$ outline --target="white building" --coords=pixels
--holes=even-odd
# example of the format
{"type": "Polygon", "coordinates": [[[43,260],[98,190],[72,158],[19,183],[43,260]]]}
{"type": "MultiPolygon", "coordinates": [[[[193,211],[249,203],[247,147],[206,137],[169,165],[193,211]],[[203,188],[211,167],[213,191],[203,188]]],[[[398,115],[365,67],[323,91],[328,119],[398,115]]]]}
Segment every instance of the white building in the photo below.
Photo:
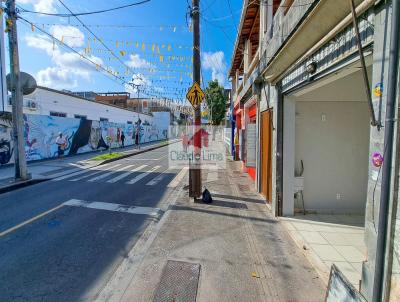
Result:
{"type": "MultiPolygon", "coordinates": [[[[107,121],[119,123],[132,123],[138,120],[138,113],[127,109],[122,109],[113,105],[103,104],[61,91],[56,90],[49,88],[38,86],[34,93],[24,96],[23,112],[26,114],[31,114],[46,115],[73,118],[85,118],[90,120],[107,121]]],[[[12,106],[9,98],[5,111],[11,112],[12,106]]],[[[140,114],[141,120],[147,115],[144,114],[140,114]]]]}

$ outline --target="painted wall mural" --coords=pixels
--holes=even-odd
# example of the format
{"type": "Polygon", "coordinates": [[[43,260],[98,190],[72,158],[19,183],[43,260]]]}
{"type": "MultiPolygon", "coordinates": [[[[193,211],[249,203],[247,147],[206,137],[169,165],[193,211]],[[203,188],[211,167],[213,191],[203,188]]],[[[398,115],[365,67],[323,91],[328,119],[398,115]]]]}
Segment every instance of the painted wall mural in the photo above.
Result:
{"type": "MultiPolygon", "coordinates": [[[[24,115],[25,154],[28,161],[57,157],[57,150],[56,139],[60,132],[65,136],[67,143],[65,151],[65,155],[74,155],[92,151],[109,149],[109,143],[113,149],[122,146],[121,136],[124,132],[125,140],[125,146],[133,145],[135,141],[135,135],[137,127],[140,127],[140,143],[162,140],[168,138],[168,129],[170,121],[170,114],[167,112],[157,112],[152,116],[141,116],[143,120],[138,125],[137,121],[133,124],[116,123],[104,121],[81,120],[73,118],[68,118],[38,115],[24,115]],[[111,137],[111,143],[108,142],[107,137],[111,137]]],[[[11,114],[7,113],[0,115],[0,165],[8,164],[13,162],[12,123],[11,114]]]]}

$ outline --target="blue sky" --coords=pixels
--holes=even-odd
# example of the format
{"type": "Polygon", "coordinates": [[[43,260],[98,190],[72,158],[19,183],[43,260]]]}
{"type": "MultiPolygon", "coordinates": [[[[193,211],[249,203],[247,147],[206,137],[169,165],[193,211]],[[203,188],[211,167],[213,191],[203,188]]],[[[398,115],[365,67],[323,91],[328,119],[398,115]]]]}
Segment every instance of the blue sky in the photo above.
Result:
{"type": "MultiPolygon", "coordinates": [[[[140,96],[166,96],[172,98],[180,98],[190,84],[192,34],[187,27],[185,15],[188,9],[187,0],[153,0],[145,4],[112,12],[79,17],[116,54],[123,64],[106,51],[103,45],[90,34],[74,17],[66,18],[27,13],[21,13],[22,17],[32,22],[38,27],[50,33],[98,65],[88,64],[77,55],[53,39],[48,37],[22,20],[18,22],[19,42],[21,69],[34,75],[40,85],[58,89],[67,89],[75,91],[89,90],[101,92],[130,90],[136,92],[111,76],[106,76],[96,70],[104,67],[128,81],[134,77],[134,83],[140,85],[140,96]]],[[[218,79],[221,84],[228,87],[229,83],[226,78],[236,36],[236,27],[239,22],[242,0],[200,0],[201,8],[201,42],[203,78],[205,83],[212,79],[218,79]]],[[[137,0],[91,1],[66,0],[62,1],[75,13],[87,12],[129,4],[137,0]]],[[[69,13],[57,0],[16,0],[19,6],[29,10],[56,13],[69,13]]]]}

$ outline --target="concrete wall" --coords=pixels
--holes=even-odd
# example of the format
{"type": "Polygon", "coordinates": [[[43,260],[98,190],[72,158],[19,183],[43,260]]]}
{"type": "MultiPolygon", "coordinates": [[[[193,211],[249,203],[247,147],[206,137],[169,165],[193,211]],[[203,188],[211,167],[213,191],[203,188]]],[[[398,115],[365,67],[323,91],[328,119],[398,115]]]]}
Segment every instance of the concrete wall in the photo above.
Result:
{"type": "MultiPolygon", "coordinates": [[[[126,110],[112,106],[98,103],[55,91],[39,88],[35,90],[35,92],[24,97],[24,113],[27,114],[50,115],[50,111],[65,113],[66,117],[73,118],[75,114],[86,116],[87,119],[97,121],[101,118],[106,118],[111,122],[120,123],[135,122],[138,118],[138,114],[132,111],[126,110]],[[29,101],[33,101],[37,104],[36,109],[31,109],[27,106],[29,101]]],[[[140,114],[140,119],[142,120],[149,115],[140,114]]],[[[5,109],[9,112],[11,112],[11,107],[10,105],[5,109]]]]}
{"type": "MultiPolygon", "coordinates": [[[[65,155],[74,155],[92,151],[108,149],[110,144],[106,137],[112,137],[111,147],[115,148],[120,146],[119,135],[123,131],[125,135],[125,146],[134,145],[135,124],[117,123],[84,119],[57,117],[42,115],[30,115],[24,114],[24,126],[25,154],[27,161],[40,160],[55,157],[57,156],[57,146],[55,142],[59,132],[61,132],[67,140],[67,145],[65,151],[65,155]]],[[[141,127],[140,138],[141,143],[160,140],[168,138],[168,130],[170,123],[170,116],[169,112],[156,112],[154,117],[148,116],[144,119],[141,127]]],[[[7,113],[0,116],[0,165],[8,164],[13,162],[13,143],[11,134],[12,128],[11,114],[7,113]]]]}
{"type": "MultiPolygon", "coordinates": [[[[354,213],[363,214],[365,210],[365,205],[367,189],[368,166],[369,128],[369,116],[366,102],[345,102],[319,101],[315,102],[296,102],[295,163],[298,169],[302,159],[304,164],[304,198],[306,210],[316,211],[320,213],[354,213]]],[[[327,94],[321,94],[321,98],[327,94]]]]}

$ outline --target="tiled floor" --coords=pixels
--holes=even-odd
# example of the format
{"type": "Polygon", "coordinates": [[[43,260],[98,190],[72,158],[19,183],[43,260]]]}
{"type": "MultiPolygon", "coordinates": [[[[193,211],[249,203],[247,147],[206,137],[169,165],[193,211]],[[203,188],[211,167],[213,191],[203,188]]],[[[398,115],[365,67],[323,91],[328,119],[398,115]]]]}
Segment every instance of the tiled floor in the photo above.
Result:
{"type": "Polygon", "coordinates": [[[366,248],[364,242],[364,217],[355,215],[323,215],[312,214],[308,215],[297,215],[291,218],[285,217],[280,217],[292,237],[299,247],[305,249],[309,258],[326,282],[328,281],[330,269],[333,263],[337,266],[355,287],[358,288],[361,277],[361,270],[362,262],[365,258],[366,248]]]}

